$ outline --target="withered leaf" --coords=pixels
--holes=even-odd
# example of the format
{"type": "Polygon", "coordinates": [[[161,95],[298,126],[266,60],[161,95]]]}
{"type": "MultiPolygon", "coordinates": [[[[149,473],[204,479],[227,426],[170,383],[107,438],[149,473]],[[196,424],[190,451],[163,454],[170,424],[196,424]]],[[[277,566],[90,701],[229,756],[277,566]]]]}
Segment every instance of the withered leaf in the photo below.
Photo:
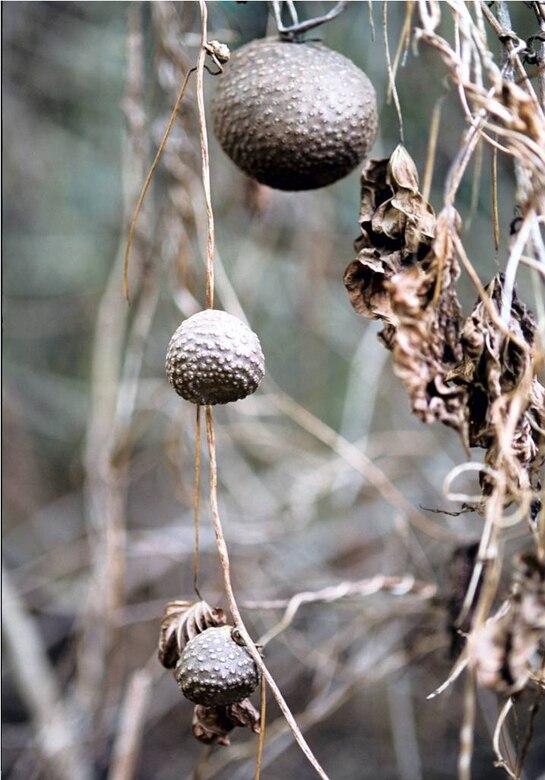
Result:
{"type": "MultiPolygon", "coordinates": [[[[478,300],[471,315],[463,321],[456,291],[459,269],[453,238],[459,231],[460,219],[452,207],[445,208],[436,219],[431,207],[418,191],[418,177],[414,163],[404,148],[399,145],[389,159],[369,161],[362,171],[360,235],[354,243],[358,257],[345,269],[344,282],[351,303],[358,313],[370,319],[381,319],[385,325],[379,337],[393,353],[394,370],[406,386],[414,413],[425,423],[440,421],[458,431],[465,445],[486,448],[485,462],[495,469],[500,460],[509,482],[508,497],[515,490],[536,488],[539,470],[545,461],[545,389],[535,374],[531,350],[536,323],[514,291],[508,328],[516,339],[508,337],[497,324],[504,294],[504,279],[499,274],[486,287],[487,301],[478,300]],[[500,433],[512,416],[512,409],[519,411],[517,424],[507,452],[500,433]],[[491,305],[498,315],[490,316],[491,305]]],[[[485,496],[493,489],[489,477],[483,474],[481,487],[485,496]]]]}
{"type": "MultiPolygon", "coordinates": [[[[510,441],[510,452],[514,457],[503,459],[503,466],[511,482],[519,488],[534,486],[539,471],[545,460],[544,440],[545,418],[545,389],[534,374],[530,349],[525,350],[498,328],[483,301],[478,299],[472,312],[465,321],[461,333],[463,359],[452,377],[467,387],[468,400],[469,445],[486,448],[485,461],[494,468],[502,452],[497,433],[507,421],[515,398],[520,410],[515,431],[510,441]],[[521,394],[514,393],[519,388],[523,388],[521,394]]],[[[511,314],[508,326],[519,342],[532,346],[536,327],[534,319],[514,290],[512,299],[511,314]]],[[[500,315],[504,290],[504,278],[500,273],[485,288],[490,306],[500,315]]],[[[491,488],[488,478],[483,477],[483,489],[486,494],[491,488]]]]}
{"type": "Polygon", "coordinates": [[[394,151],[390,158],[379,160],[370,160],[363,169],[361,179],[361,200],[359,221],[361,233],[354,243],[358,256],[346,269],[344,279],[351,303],[359,314],[374,319],[379,318],[396,327],[397,322],[392,310],[386,284],[395,274],[412,265],[427,253],[434,234],[435,216],[432,208],[422,197],[418,191],[418,179],[415,164],[401,144],[394,151]]]}
{"type": "Polygon", "coordinates": [[[179,600],[168,603],[164,609],[164,615],[161,622],[158,652],[159,660],[164,667],[170,669],[174,668],[186,643],[192,638],[208,628],[221,626],[226,624],[226,618],[222,609],[210,607],[205,601],[194,602],[179,600]]]}
{"type": "Polygon", "coordinates": [[[545,565],[537,556],[533,549],[518,555],[514,563],[513,586],[513,600],[516,604],[518,609],[518,619],[525,629],[545,630],[545,565]]]}
{"type": "Polygon", "coordinates": [[[511,599],[508,609],[497,617],[489,619],[472,634],[470,644],[470,664],[476,673],[479,684],[491,688],[499,693],[510,695],[523,689],[532,675],[532,659],[544,635],[545,623],[545,567],[532,550],[521,554],[515,559],[511,599]]]}
{"type": "Polygon", "coordinates": [[[226,746],[230,744],[229,733],[236,727],[248,728],[255,734],[260,733],[260,714],[248,698],[240,702],[226,706],[209,708],[198,704],[194,709],[192,731],[196,739],[206,744],[217,744],[226,746]]]}
{"type": "Polygon", "coordinates": [[[519,632],[508,614],[497,620],[491,618],[476,630],[472,637],[470,655],[470,665],[475,671],[478,684],[506,695],[511,695],[523,689],[530,678],[531,671],[528,663],[537,648],[539,638],[535,632],[519,632]]]}
{"type": "Polygon", "coordinates": [[[461,315],[455,285],[460,272],[450,236],[456,228],[456,213],[451,209],[444,209],[437,218],[432,248],[420,263],[394,275],[385,286],[390,296],[392,310],[397,322],[393,343],[394,370],[404,383],[409,393],[413,412],[427,424],[438,420],[456,429],[465,440],[466,422],[466,390],[451,380],[451,373],[462,358],[460,338],[461,315]]]}
{"type": "Polygon", "coordinates": [[[234,726],[226,712],[226,707],[207,708],[202,705],[197,705],[194,709],[192,725],[192,732],[194,737],[205,744],[217,744],[227,746],[231,743],[228,734],[233,730],[234,726]]]}

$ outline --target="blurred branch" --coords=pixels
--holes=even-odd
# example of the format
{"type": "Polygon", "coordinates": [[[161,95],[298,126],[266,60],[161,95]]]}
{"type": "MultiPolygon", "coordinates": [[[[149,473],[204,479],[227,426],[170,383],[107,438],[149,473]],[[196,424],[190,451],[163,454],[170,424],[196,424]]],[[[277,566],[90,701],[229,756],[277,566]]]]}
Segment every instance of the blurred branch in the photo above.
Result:
{"type": "Polygon", "coordinates": [[[2,573],[3,607],[3,629],[17,687],[30,715],[40,751],[51,776],[60,780],[91,780],[92,773],[83,756],[80,747],[82,739],[63,699],[53,668],[50,664],[40,631],[13,588],[8,570],[4,567],[2,573]]]}
{"type": "MultiPolygon", "coordinates": [[[[128,684],[120,712],[119,725],[113,751],[113,758],[107,780],[131,780],[134,776],[137,766],[140,752],[146,717],[152,692],[153,676],[148,668],[145,667],[134,672],[128,684]]],[[[159,666],[154,653],[152,658],[157,671],[159,666]]]]}
{"type": "Polygon", "coordinates": [[[331,603],[350,596],[368,596],[381,592],[386,592],[396,596],[414,596],[423,600],[431,600],[437,595],[437,586],[432,583],[416,582],[413,576],[397,577],[388,577],[380,575],[373,578],[354,582],[345,582],[316,591],[303,592],[296,594],[287,600],[278,600],[257,602],[247,601],[241,605],[247,609],[275,609],[285,607],[285,613],[280,621],[258,640],[258,645],[265,646],[272,639],[287,628],[292,622],[301,606],[305,604],[316,603],[331,603]]]}
{"type": "Polygon", "coordinates": [[[287,395],[278,391],[270,398],[273,404],[328,447],[357,471],[377,490],[390,505],[394,507],[417,528],[433,538],[449,541],[454,541],[457,537],[454,533],[433,522],[412,506],[382,470],[377,466],[357,447],[336,432],[287,395]]]}
{"type": "MultiPolygon", "coordinates": [[[[96,322],[91,382],[91,406],[88,420],[85,461],[89,532],[93,550],[93,556],[87,608],[82,617],[82,634],[79,645],[78,680],[79,693],[86,708],[97,715],[101,699],[114,689],[110,682],[120,670],[113,663],[107,664],[107,657],[114,646],[115,616],[124,603],[128,454],[127,450],[144,350],[158,298],[155,282],[156,265],[144,262],[151,243],[149,225],[143,224],[139,233],[140,282],[133,319],[122,298],[123,232],[121,237],[116,259],[100,304],[96,322]]],[[[140,174],[146,163],[145,115],[142,108],[143,44],[141,26],[141,7],[137,3],[129,5],[127,75],[123,104],[129,130],[123,168],[125,197],[124,226],[129,221],[133,191],[139,186],[140,174]]]]}

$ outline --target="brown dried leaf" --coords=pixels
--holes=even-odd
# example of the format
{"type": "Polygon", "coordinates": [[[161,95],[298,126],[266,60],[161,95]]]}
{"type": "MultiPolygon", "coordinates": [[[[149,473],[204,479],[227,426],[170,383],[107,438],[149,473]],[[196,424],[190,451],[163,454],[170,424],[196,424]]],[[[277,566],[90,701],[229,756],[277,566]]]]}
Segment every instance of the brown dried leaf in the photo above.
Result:
{"type": "Polygon", "coordinates": [[[438,420],[458,430],[464,439],[466,427],[466,389],[451,382],[451,373],[462,358],[459,334],[461,317],[455,286],[459,270],[450,235],[455,228],[455,212],[445,209],[437,218],[435,238],[430,252],[420,263],[393,276],[385,287],[390,294],[392,310],[397,322],[393,343],[394,370],[404,383],[410,396],[413,412],[427,424],[438,420]]]}
{"type": "Polygon", "coordinates": [[[195,707],[193,716],[192,731],[195,738],[206,744],[217,744],[226,746],[230,744],[229,733],[236,727],[248,728],[257,735],[260,731],[260,714],[248,698],[240,702],[226,706],[210,708],[199,705],[195,707]]]}
{"type": "MultiPolygon", "coordinates": [[[[362,172],[361,183],[360,227],[361,234],[354,243],[358,256],[345,270],[344,281],[351,302],[358,313],[372,319],[378,318],[395,327],[397,322],[392,310],[386,284],[395,274],[412,265],[427,252],[434,234],[435,216],[432,208],[417,191],[418,179],[415,164],[401,144],[388,159],[368,161],[362,172]]],[[[391,342],[389,329],[384,335],[384,341],[388,346],[391,342]]]]}
{"type": "MultiPolygon", "coordinates": [[[[469,445],[487,448],[486,462],[494,468],[502,454],[497,433],[510,416],[512,403],[517,402],[521,407],[518,423],[510,444],[510,456],[503,465],[513,485],[522,488],[530,487],[536,481],[538,472],[545,459],[544,443],[545,417],[545,389],[534,374],[531,350],[525,350],[499,330],[483,301],[478,300],[471,315],[465,321],[461,335],[464,359],[453,375],[466,386],[468,395],[469,445]]],[[[518,339],[532,348],[536,326],[533,317],[514,291],[508,328],[518,339]]],[[[499,315],[503,296],[503,275],[499,274],[485,287],[490,303],[499,315]]],[[[486,493],[492,488],[486,479],[482,482],[486,493]]]]}
{"type": "MultiPolygon", "coordinates": [[[[494,469],[500,461],[509,483],[508,492],[537,488],[538,471],[545,461],[545,389],[535,375],[531,351],[535,329],[534,319],[514,293],[509,328],[517,339],[507,339],[488,310],[491,304],[499,315],[503,296],[503,277],[497,276],[487,287],[488,302],[478,301],[471,315],[463,322],[455,287],[459,272],[453,237],[459,230],[459,218],[453,208],[445,208],[436,219],[432,208],[418,192],[418,177],[413,161],[401,145],[387,160],[369,161],[362,173],[360,220],[361,236],[354,242],[358,256],[345,270],[344,281],[351,303],[358,313],[370,319],[382,319],[386,326],[378,336],[393,353],[394,369],[407,388],[413,412],[426,424],[438,420],[458,431],[466,446],[478,446],[486,449],[485,462],[494,469]],[[516,429],[507,449],[500,436],[514,410],[520,410],[516,429]],[[521,349],[520,342],[528,343],[529,349],[521,349]]],[[[487,475],[482,478],[483,495],[487,495],[493,487],[487,475]]]]}
{"type": "Polygon", "coordinates": [[[515,562],[511,602],[508,610],[499,616],[488,620],[472,635],[470,646],[470,663],[476,672],[478,683],[499,693],[510,695],[523,689],[533,673],[531,662],[534,655],[544,637],[545,621],[545,567],[532,550],[518,556],[515,562]]]}
{"type": "Polygon", "coordinates": [[[511,695],[523,689],[530,678],[531,672],[529,661],[536,650],[539,642],[539,635],[534,632],[519,632],[514,625],[509,612],[499,620],[492,618],[486,621],[472,636],[470,655],[470,665],[476,673],[478,684],[505,695],[511,695]]]}
{"type": "Polygon", "coordinates": [[[513,599],[518,608],[518,618],[523,627],[530,630],[545,630],[545,565],[538,558],[534,551],[529,551],[519,554],[515,560],[515,564],[513,580],[513,599]]]}
{"type": "Polygon", "coordinates": [[[364,247],[356,259],[347,267],[344,277],[344,282],[350,301],[357,312],[370,319],[382,319],[388,324],[396,326],[397,322],[392,310],[390,295],[385,286],[388,280],[401,269],[401,256],[399,252],[384,253],[380,254],[375,250],[364,247]]]}
{"type": "Polygon", "coordinates": [[[226,620],[223,610],[211,608],[205,601],[192,602],[179,600],[168,603],[164,609],[164,615],[161,622],[158,655],[161,664],[166,668],[170,669],[174,668],[185,645],[190,639],[208,628],[226,625],[226,620]]]}
{"type": "Polygon", "coordinates": [[[194,737],[205,744],[217,744],[227,746],[231,743],[228,734],[233,730],[234,726],[231,720],[227,715],[225,707],[208,708],[198,704],[194,709],[192,725],[192,732],[194,737]]]}
{"type": "Polygon", "coordinates": [[[260,713],[248,698],[227,707],[229,716],[235,726],[249,728],[253,733],[260,734],[260,713]]]}
{"type": "Polygon", "coordinates": [[[402,188],[416,194],[418,193],[418,187],[419,183],[417,170],[414,162],[403,145],[399,144],[394,151],[389,159],[388,168],[389,178],[394,188],[402,188]]]}

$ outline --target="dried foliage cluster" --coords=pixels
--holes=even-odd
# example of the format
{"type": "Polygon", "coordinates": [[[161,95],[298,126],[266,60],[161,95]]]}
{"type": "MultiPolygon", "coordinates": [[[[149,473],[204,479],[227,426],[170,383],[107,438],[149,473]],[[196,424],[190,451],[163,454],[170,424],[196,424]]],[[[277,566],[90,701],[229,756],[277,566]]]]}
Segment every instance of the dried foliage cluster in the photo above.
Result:
{"type": "MultiPolygon", "coordinates": [[[[190,602],[176,601],[166,605],[163,619],[161,623],[158,656],[161,663],[166,669],[174,669],[188,641],[210,628],[226,625],[226,616],[221,608],[212,609],[205,601],[190,602]]],[[[217,744],[226,746],[230,744],[229,733],[236,727],[245,727],[258,734],[260,716],[250,699],[246,698],[239,702],[223,706],[210,706],[195,705],[192,724],[192,731],[196,739],[205,744],[217,744]]]]}
{"type": "MultiPolygon", "coordinates": [[[[479,545],[472,545],[459,610],[453,622],[468,638],[452,677],[468,663],[478,684],[510,697],[528,686],[542,688],[545,617],[545,508],[543,502],[543,466],[545,462],[545,388],[538,376],[544,362],[543,333],[538,338],[535,318],[516,294],[515,279],[520,260],[538,268],[545,258],[543,228],[545,209],[545,96],[542,72],[537,93],[524,67],[531,49],[511,31],[507,4],[499,2],[497,19],[485,4],[419,4],[420,25],[414,31],[415,41],[436,49],[459,96],[469,127],[446,184],[443,207],[438,217],[419,191],[416,165],[402,145],[387,159],[370,161],[363,170],[359,236],[354,243],[358,256],[346,269],[344,280],[351,303],[359,314],[386,323],[379,338],[392,351],[394,370],[406,387],[413,411],[424,423],[441,422],[457,431],[466,448],[484,448],[484,463],[478,466],[481,496],[467,496],[462,511],[474,511],[486,519],[479,545]],[[464,224],[455,207],[461,174],[482,144],[496,155],[513,157],[517,183],[510,251],[505,270],[483,285],[463,245],[464,224]],[[470,314],[464,318],[456,287],[462,264],[474,283],[479,295],[470,314]],[[504,560],[503,549],[508,529],[521,524],[528,548],[515,562],[504,560]],[[497,66],[486,43],[485,23],[489,23],[503,46],[503,66],[497,66]],[[438,32],[445,12],[452,14],[457,35],[455,48],[438,32]],[[498,606],[498,588],[501,575],[512,578],[509,598],[498,606]]],[[[470,676],[459,767],[461,778],[470,777],[474,700],[470,676]]],[[[513,778],[521,776],[523,758],[504,755],[494,742],[499,762],[513,778]]],[[[542,29],[545,22],[543,3],[528,3],[542,29]]],[[[503,725],[503,714],[496,725],[498,735],[503,725]]]]}
{"type": "MultiPolygon", "coordinates": [[[[440,421],[458,431],[465,446],[486,448],[485,463],[492,469],[509,468],[506,500],[518,500],[529,512],[541,485],[539,477],[545,458],[542,433],[545,422],[545,389],[538,378],[535,344],[536,320],[512,290],[509,322],[502,328],[501,309],[505,294],[505,278],[502,273],[487,284],[469,316],[463,319],[455,285],[460,273],[453,235],[459,239],[460,221],[453,209],[443,211],[436,220],[432,208],[419,193],[416,167],[404,148],[399,146],[389,159],[369,162],[362,173],[361,236],[354,242],[359,256],[346,269],[344,280],[352,305],[361,315],[387,323],[379,338],[393,354],[394,370],[406,386],[414,413],[425,423],[440,421]],[[515,395],[515,426],[509,445],[509,458],[504,465],[501,441],[515,395]]],[[[494,488],[493,475],[483,470],[483,493],[486,497],[494,488]]]]}

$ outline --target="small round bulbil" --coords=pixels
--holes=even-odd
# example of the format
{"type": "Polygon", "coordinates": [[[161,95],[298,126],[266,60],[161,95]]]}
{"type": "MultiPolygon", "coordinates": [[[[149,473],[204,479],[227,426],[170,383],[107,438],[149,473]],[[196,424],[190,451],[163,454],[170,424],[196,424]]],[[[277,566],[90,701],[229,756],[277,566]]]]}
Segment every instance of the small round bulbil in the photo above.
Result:
{"type": "Polygon", "coordinates": [[[222,74],[218,76],[212,108],[215,133],[223,149],[238,167],[262,184],[282,190],[306,190],[325,186],[345,176],[359,164],[369,151],[376,137],[378,124],[376,93],[366,74],[347,58],[319,43],[287,41],[270,38],[254,41],[236,51],[222,74]]]}
{"type": "Polygon", "coordinates": [[[166,372],[169,381],[177,393],[187,400],[197,404],[223,404],[242,399],[256,390],[264,375],[264,359],[258,337],[247,325],[237,318],[220,310],[208,309],[196,314],[183,321],[170,340],[166,361],[166,372]]]}
{"type": "Polygon", "coordinates": [[[208,707],[224,706],[241,701],[250,695],[258,686],[260,678],[259,672],[255,663],[246,649],[234,641],[231,634],[233,626],[223,626],[216,628],[210,628],[191,639],[185,647],[176,666],[175,675],[177,682],[185,697],[194,703],[208,707]]]}

